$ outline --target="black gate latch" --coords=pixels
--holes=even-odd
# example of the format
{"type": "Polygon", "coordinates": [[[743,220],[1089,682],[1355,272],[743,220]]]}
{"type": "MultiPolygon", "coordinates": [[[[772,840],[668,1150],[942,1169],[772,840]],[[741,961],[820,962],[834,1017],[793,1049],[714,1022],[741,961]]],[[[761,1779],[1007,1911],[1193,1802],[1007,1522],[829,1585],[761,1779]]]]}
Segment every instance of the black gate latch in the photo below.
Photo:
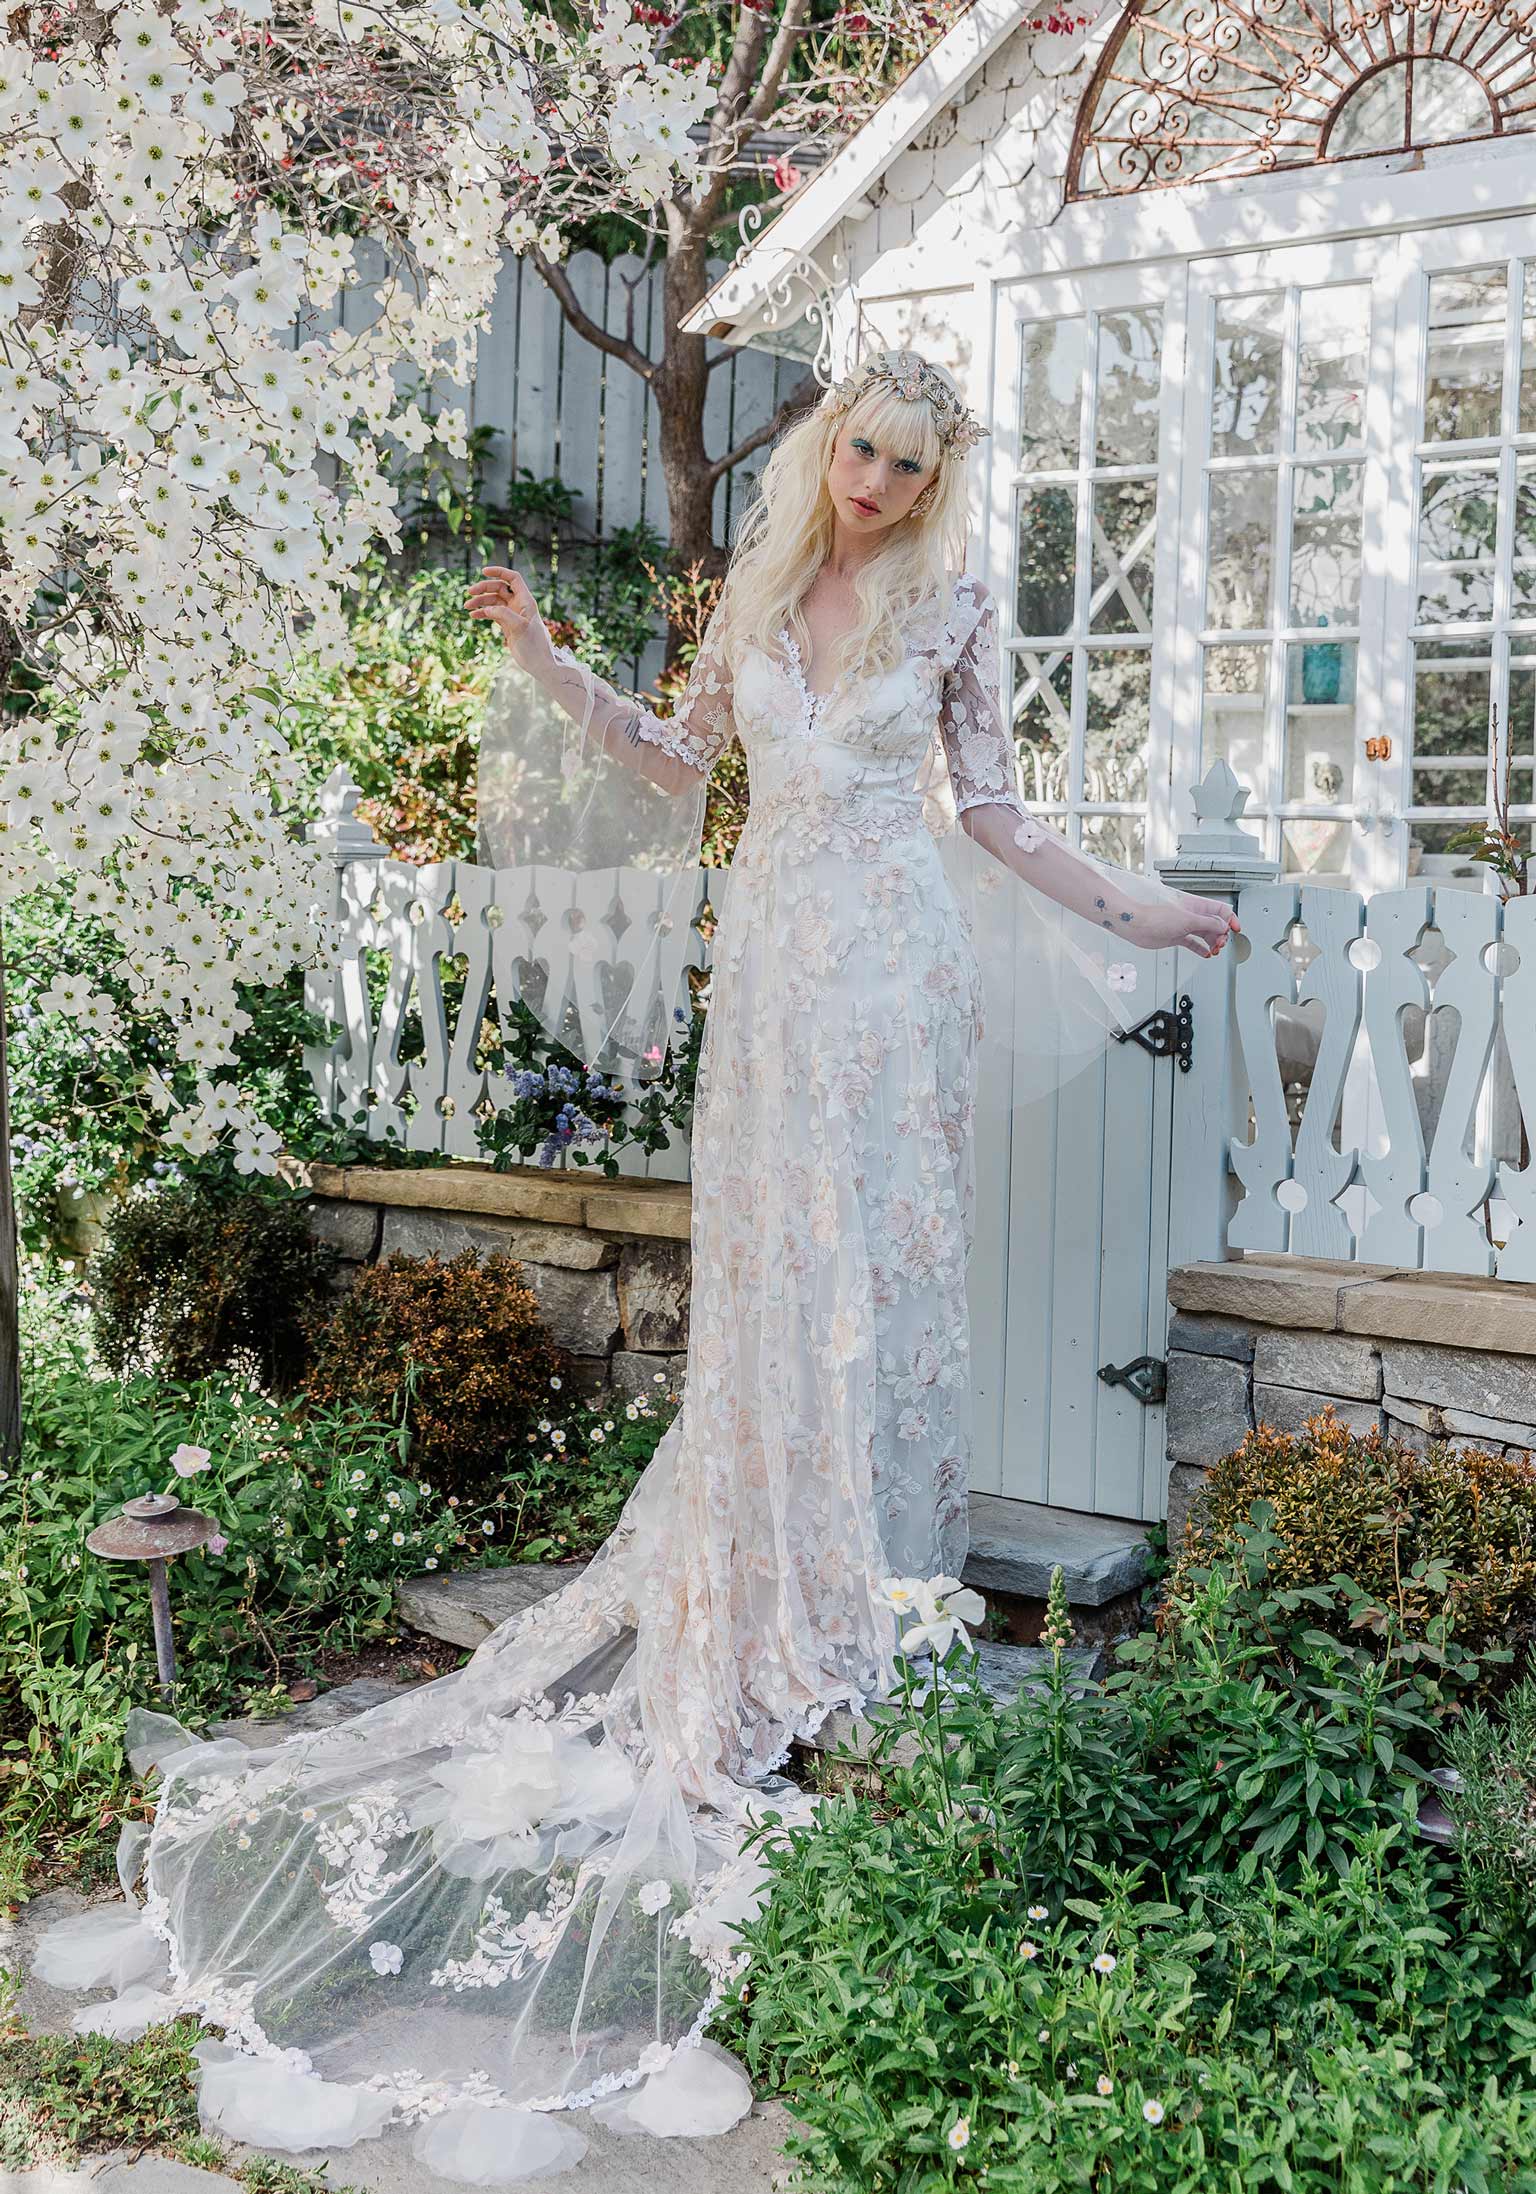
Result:
{"type": "Polygon", "coordinates": [[[1188,1072],[1192,1065],[1193,1031],[1192,999],[1187,994],[1179,996],[1173,1009],[1159,1009],[1131,1028],[1114,1032],[1117,1042],[1135,1041],[1154,1058],[1175,1058],[1180,1071],[1188,1072]]]}
{"type": "Polygon", "coordinates": [[[1149,1406],[1163,1402],[1166,1397],[1166,1361],[1148,1355],[1144,1355],[1122,1366],[1107,1364],[1099,1369],[1098,1377],[1109,1386],[1125,1386],[1141,1404],[1149,1406]]]}

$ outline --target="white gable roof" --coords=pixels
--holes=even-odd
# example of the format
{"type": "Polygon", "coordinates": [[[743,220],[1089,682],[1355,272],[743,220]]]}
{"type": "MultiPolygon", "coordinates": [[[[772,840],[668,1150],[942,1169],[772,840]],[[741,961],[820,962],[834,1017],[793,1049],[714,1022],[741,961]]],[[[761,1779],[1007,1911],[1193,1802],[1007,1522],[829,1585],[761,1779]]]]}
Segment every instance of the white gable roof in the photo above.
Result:
{"type": "Polygon", "coordinates": [[[808,258],[894,161],[1016,29],[1030,12],[1024,0],[972,0],[972,5],[812,181],[795,196],[769,228],[680,323],[684,331],[739,342],[747,338],[751,316],[801,260],[808,258]]]}

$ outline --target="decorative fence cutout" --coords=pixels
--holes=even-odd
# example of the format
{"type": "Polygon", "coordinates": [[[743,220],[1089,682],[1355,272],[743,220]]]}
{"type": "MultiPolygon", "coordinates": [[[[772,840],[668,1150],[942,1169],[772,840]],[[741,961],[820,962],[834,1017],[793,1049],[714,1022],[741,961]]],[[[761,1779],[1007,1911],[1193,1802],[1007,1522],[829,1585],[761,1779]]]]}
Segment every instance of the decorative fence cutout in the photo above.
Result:
{"type": "MultiPolygon", "coordinates": [[[[370,833],[355,818],[357,786],[339,769],[325,789],[322,821],[311,836],[337,859],[338,952],[334,965],[306,976],[306,1006],[329,1017],[339,1032],[332,1044],[308,1047],[305,1061],[326,1116],[381,1141],[394,1137],[407,1149],[483,1159],[477,1122],[515,1102],[509,1074],[478,1064],[488,1017],[524,995],[565,999],[570,1046],[583,1061],[591,1059],[585,1036],[600,1029],[604,985],[626,988],[624,936],[646,934],[658,912],[664,881],[642,870],[618,869],[581,874],[541,866],[495,870],[456,860],[416,867],[369,851],[370,833]],[[445,969],[462,977],[462,995],[451,1010],[445,969]],[[375,1010],[370,974],[383,977],[382,996],[375,1010]]],[[[698,926],[706,908],[722,913],[730,871],[703,867],[689,922],[673,931],[650,995],[632,1002],[624,1033],[636,1056],[614,1063],[611,1077],[637,1098],[653,1078],[641,1067],[644,1048],[664,1045],[676,1006],[687,1006],[687,969],[708,967],[710,947],[698,926]]],[[[651,1156],[626,1146],[614,1153],[622,1174],[673,1179],[688,1177],[688,1150],[676,1143],[651,1156]]]]}
{"type": "Polygon", "coordinates": [[[1228,1158],[1245,1192],[1227,1230],[1231,1248],[1526,1280],[1536,1278],[1536,1182],[1525,1125],[1536,1118],[1536,899],[1500,900],[1458,887],[1417,885],[1371,896],[1323,887],[1267,886],[1243,890],[1239,910],[1249,952],[1234,974],[1237,1028],[1251,1104],[1247,1135],[1234,1134],[1228,1158]]]}

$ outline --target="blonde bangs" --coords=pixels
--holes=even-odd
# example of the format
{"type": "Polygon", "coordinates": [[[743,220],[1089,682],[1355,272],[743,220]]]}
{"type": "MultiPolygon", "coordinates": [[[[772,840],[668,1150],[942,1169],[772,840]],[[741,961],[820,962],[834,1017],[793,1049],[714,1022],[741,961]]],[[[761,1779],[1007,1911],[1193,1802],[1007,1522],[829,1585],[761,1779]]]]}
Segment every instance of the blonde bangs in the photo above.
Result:
{"type": "Polygon", "coordinates": [[[842,643],[836,678],[876,676],[903,660],[906,624],[920,604],[941,597],[962,569],[969,523],[965,456],[942,445],[931,404],[904,399],[890,386],[876,383],[843,412],[830,409],[824,401],[792,423],[772,450],[733,546],[724,592],[717,613],[726,660],[734,668],[750,647],[782,660],[787,631],[809,661],[810,637],[800,604],[835,543],[835,515],[826,479],[837,441],[853,433],[866,437],[883,456],[922,463],[933,498],[921,514],[914,513],[890,529],[889,539],[859,569],[854,580],[855,619],[842,643]]]}
{"type": "Polygon", "coordinates": [[[876,385],[859,398],[842,418],[837,439],[845,441],[857,435],[868,439],[883,456],[920,463],[928,474],[939,466],[942,452],[932,408],[926,401],[908,401],[886,386],[876,385]]]}

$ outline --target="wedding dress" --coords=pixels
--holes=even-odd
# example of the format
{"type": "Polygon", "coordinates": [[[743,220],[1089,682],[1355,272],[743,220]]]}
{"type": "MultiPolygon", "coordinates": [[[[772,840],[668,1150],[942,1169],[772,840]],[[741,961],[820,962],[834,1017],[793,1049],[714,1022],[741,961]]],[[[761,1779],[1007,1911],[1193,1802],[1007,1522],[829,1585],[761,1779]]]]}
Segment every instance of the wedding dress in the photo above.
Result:
{"type": "Polygon", "coordinates": [[[1175,896],[1073,855],[1024,811],[996,700],[995,614],[977,582],[964,580],[909,626],[906,659],[878,679],[812,692],[791,640],[778,658],[752,651],[733,676],[706,645],[677,716],[662,721],[562,662],[599,734],[659,784],[698,788],[734,733],[746,745],[752,798],[717,936],[692,1135],[692,1293],[684,1400],[606,1543],[581,1575],[489,1636],[464,1668],[341,1725],[260,1749],[192,1739],[167,1717],[134,1715],[133,1764],[162,1771],[141,1907],[64,1924],[43,1947],[47,1976],[76,1985],[115,1979],[119,2000],[80,2017],[124,2032],[189,2008],[227,2037],[201,2044],[205,2122],[268,2147],[342,2146],[400,2120],[420,2126],[418,2155],[442,2176],[494,2184],[565,2167],[584,2145],[555,2114],[619,2098],[615,2121],[659,2131],[721,2131],[751,2100],[744,2078],[699,2038],[745,1966],[733,1927],[763,1896],[762,1838],[813,1821],[816,1801],[780,1773],[793,1746],[843,1703],[856,1710],[896,1689],[897,1620],[879,1592],[887,1576],[958,1578],[966,1553],[971,1404],[965,1274],[974,1207],[973,1136],[984,986],[967,921],[940,858],[917,777],[937,735],[967,837],[1090,922],[1139,937],[1149,905],[1175,896]]]}

